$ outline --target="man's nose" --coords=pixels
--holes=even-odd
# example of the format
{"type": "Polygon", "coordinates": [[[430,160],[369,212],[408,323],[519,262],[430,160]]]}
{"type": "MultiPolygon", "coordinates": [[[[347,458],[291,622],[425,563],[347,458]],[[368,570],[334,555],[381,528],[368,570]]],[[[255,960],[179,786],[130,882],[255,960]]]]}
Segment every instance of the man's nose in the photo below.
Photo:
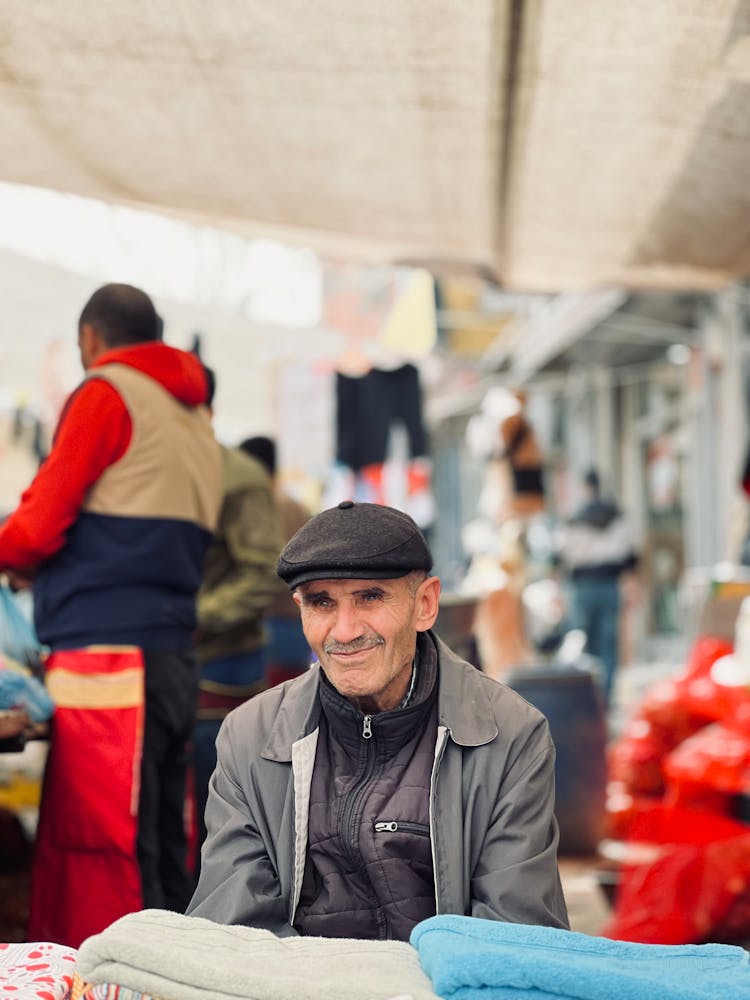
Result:
{"type": "Polygon", "coordinates": [[[340,643],[350,642],[362,635],[362,626],[357,609],[353,602],[343,601],[337,606],[335,621],[331,633],[331,638],[340,643]]]}

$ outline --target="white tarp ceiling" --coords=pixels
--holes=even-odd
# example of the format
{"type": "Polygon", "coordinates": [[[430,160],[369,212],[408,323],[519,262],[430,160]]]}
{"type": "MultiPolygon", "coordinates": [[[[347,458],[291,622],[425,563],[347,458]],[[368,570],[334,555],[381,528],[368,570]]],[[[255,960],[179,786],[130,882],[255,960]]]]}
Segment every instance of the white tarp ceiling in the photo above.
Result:
{"type": "Polygon", "coordinates": [[[130,0],[126,3],[97,0],[6,0],[0,7],[0,179],[129,203],[308,245],[324,254],[378,262],[421,261],[438,267],[486,270],[510,288],[548,290],[609,286],[697,288],[715,286],[750,273],[750,4],[745,0],[525,0],[315,0],[130,0]]]}

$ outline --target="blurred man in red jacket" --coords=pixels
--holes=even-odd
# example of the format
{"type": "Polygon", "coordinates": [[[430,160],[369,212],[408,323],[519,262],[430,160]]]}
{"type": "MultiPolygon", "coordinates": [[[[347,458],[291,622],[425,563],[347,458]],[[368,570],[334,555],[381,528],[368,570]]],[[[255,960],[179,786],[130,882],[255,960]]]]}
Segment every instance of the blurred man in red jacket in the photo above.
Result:
{"type": "Polygon", "coordinates": [[[162,323],[148,295],[130,285],[108,284],[96,291],[80,313],[78,337],[85,378],[66,402],[49,455],[16,510],[0,528],[0,570],[33,580],[36,627],[40,639],[51,650],[46,669],[47,686],[56,704],[35,855],[29,938],[76,945],[121,915],[142,906],[183,909],[189,895],[183,817],[187,746],[196,710],[197,672],[191,638],[195,625],[195,599],[220,503],[220,458],[205,403],[208,388],[200,359],[161,343],[162,323]]]}

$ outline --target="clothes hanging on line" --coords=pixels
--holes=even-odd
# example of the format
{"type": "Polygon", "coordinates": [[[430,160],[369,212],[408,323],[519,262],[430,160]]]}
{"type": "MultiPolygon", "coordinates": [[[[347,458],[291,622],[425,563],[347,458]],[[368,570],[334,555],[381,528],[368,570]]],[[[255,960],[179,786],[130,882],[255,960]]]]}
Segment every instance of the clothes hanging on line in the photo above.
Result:
{"type": "Polygon", "coordinates": [[[360,378],[337,373],[336,379],[336,461],[357,472],[367,466],[383,463],[387,456],[390,430],[393,424],[400,423],[406,428],[410,458],[427,456],[428,444],[422,414],[422,395],[418,370],[413,364],[407,364],[391,371],[374,368],[360,378]]]}

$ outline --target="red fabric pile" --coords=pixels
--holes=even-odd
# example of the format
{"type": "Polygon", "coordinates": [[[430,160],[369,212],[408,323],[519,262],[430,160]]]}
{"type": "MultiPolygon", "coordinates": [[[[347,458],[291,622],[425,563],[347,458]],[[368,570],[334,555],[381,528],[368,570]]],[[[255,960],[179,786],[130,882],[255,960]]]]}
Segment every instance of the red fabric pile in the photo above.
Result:
{"type": "Polygon", "coordinates": [[[707,941],[750,942],[750,824],[736,815],[739,801],[750,803],[750,687],[723,683],[730,671],[721,671],[719,661],[732,653],[731,643],[706,635],[696,641],[685,670],[679,677],[658,683],[648,693],[622,735],[608,750],[607,832],[610,838],[622,841],[623,862],[612,917],[602,934],[615,939],[670,944],[707,941]]]}

